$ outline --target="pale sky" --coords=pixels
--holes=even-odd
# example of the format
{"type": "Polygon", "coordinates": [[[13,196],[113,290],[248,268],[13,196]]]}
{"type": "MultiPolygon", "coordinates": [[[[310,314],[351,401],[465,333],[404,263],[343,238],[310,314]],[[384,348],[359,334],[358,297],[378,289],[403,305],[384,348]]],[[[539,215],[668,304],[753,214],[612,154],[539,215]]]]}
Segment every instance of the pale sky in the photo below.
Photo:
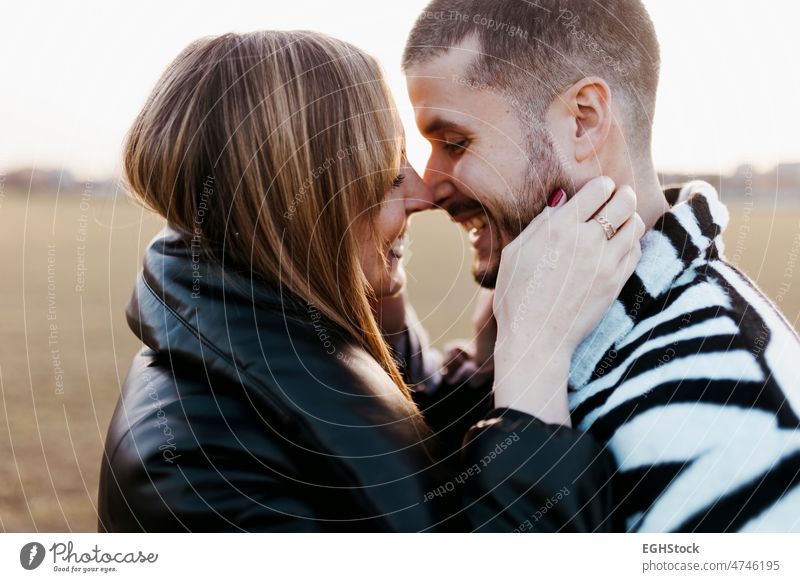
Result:
{"type": "MultiPolygon", "coordinates": [[[[427,146],[416,132],[399,65],[406,34],[427,1],[324,0],[201,1],[171,2],[144,0],[126,3],[95,0],[72,2],[3,2],[0,15],[0,172],[28,165],[44,168],[68,168],[83,178],[102,178],[118,172],[120,146],[125,133],[159,74],[186,44],[199,36],[257,29],[316,29],[345,39],[376,55],[384,65],[407,128],[410,159],[419,168],[425,161],[427,146]]],[[[661,43],[662,71],[655,126],[654,152],[656,165],[663,170],[727,172],[740,163],[751,162],[763,169],[781,161],[800,161],[800,115],[796,115],[800,85],[800,33],[800,3],[790,0],[755,3],[742,0],[646,0],[661,43]]]]}

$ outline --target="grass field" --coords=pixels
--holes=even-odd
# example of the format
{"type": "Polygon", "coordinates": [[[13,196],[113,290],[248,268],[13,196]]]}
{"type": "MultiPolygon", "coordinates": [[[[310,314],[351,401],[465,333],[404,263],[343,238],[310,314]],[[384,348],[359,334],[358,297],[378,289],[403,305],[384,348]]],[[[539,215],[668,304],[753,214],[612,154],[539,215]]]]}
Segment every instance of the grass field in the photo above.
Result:
{"type": "MultiPolygon", "coordinates": [[[[95,511],[99,461],[107,425],[130,360],[139,345],[125,323],[124,311],[143,249],[162,224],[128,201],[94,197],[15,196],[8,194],[0,200],[0,240],[4,261],[0,282],[0,480],[0,531],[94,531],[96,522],[95,511]]],[[[469,322],[476,289],[469,275],[470,256],[463,233],[440,213],[414,217],[409,270],[410,296],[436,344],[469,334],[469,322]]],[[[795,274],[790,255],[793,243],[800,237],[800,212],[745,215],[733,208],[734,218],[727,234],[728,254],[769,293],[796,327],[800,316],[800,270],[795,274]]]]}

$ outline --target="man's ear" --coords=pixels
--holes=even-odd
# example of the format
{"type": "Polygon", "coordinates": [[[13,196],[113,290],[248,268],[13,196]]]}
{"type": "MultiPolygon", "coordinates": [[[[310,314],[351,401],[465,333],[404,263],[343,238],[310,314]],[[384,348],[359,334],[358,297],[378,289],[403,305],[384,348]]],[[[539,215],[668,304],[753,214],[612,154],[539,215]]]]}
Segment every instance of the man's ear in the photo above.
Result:
{"type": "Polygon", "coordinates": [[[611,93],[609,86],[601,77],[588,77],[582,79],[574,84],[562,94],[560,99],[562,106],[566,108],[572,118],[570,138],[573,142],[575,159],[579,164],[590,158],[596,158],[602,150],[608,139],[612,124],[611,93]]]}

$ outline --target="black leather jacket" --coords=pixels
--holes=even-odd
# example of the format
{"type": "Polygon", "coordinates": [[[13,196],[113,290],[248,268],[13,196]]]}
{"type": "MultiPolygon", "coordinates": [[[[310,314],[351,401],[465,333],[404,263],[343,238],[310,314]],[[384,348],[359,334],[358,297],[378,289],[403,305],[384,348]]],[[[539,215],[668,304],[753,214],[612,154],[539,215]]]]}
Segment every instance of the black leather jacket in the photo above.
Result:
{"type": "Polygon", "coordinates": [[[408,402],[374,360],[335,331],[315,309],[244,275],[224,270],[193,255],[187,236],[167,228],[150,245],[127,312],[129,325],[146,346],[135,357],[111,421],[102,462],[99,492],[99,530],[109,531],[610,531],[611,493],[607,485],[614,468],[610,456],[583,433],[544,424],[519,410],[488,409],[486,397],[459,396],[456,388],[418,394],[426,421],[416,421],[408,402]]]}

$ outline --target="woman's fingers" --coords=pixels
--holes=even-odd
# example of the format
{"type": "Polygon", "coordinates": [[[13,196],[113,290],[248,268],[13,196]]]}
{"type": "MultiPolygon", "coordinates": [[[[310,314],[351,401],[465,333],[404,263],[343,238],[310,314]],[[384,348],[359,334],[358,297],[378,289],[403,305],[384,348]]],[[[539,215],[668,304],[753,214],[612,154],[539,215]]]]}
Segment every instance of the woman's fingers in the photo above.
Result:
{"type": "Polygon", "coordinates": [[[609,200],[614,192],[615,184],[612,179],[606,176],[602,176],[593,179],[586,183],[573,197],[565,206],[572,206],[576,207],[579,220],[583,222],[587,221],[599,211],[609,200]]]}
{"type": "MultiPolygon", "coordinates": [[[[541,225],[547,222],[555,213],[562,212],[564,207],[569,206],[573,207],[577,213],[578,222],[586,222],[608,203],[614,194],[615,184],[611,178],[606,176],[600,176],[589,181],[568,201],[565,195],[555,207],[547,207],[536,217],[526,227],[516,238],[507,245],[506,249],[523,245],[541,225]]],[[[511,254],[511,250],[506,254],[511,254]]]]}
{"type": "Polygon", "coordinates": [[[629,254],[631,250],[640,250],[641,245],[640,240],[644,234],[646,229],[643,221],[639,214],[634,212],[633,216],[628,219],[618,230],[614,237],[608,241],[609,247],[616,256],[623,257],[629,254]]]}
{"type": "Polygon", "coordinates": [[[602,228],[599,218],[604,218],[612,226],[614,230],[618,230],[635,214],[637,206],[637,201],[635,193],[630,186],[624,185],[619,187],[607,203],[592,217],[592,221],[597,223],[598,227],[602,228]]]}
{"type": "Polygon", "coordinates": [[[638,214],[637,213],[623,225],[612,239],[605,241],[605,247],[601,246],[597,250],[602,256],[596,277],[613,287],[613,296],[616,297],[633,273],[641,257],[641,245],[640,240],[644,232],[644,224],[638,214]]]}

